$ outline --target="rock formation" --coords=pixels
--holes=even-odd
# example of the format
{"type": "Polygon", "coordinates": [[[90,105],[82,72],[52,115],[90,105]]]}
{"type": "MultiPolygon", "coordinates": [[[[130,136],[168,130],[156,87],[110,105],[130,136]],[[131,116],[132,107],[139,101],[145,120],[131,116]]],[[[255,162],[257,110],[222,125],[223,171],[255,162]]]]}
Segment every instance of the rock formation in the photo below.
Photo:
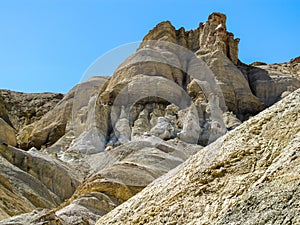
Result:
{"type": "Polygon", "coordinates": [[[298,172],[300,165],[299,155],[300,145],[300,117],[299,113],[300,107],[300,90],[298,90],[281,101],[258,115],[250,119],[240,126],[208,146],[181,165],[155,181],[141,192],[120,206],[104,216],[96,224],[112,224],[225,224],[299,224],[300,216],[297,206],[299,201],[300,183],[298,172]]]}
{"type": "MultiPolygon", "coordinates": [[[[40,94],[24,94],[2,90],[0,97],[0,180],[0,224],[95,224],[99,218],[98,224],[161,224],[195,224],[200,220],[228,225],[229,221],[253,221],[252,224],[264,222],[252,216],[268,207],[259,201],[259,197],[271,193],[268,198],[271,204],[281,201],[282,210],[290,216],[292,222],[298,222],[290,205],[286,201],[294,202],[289,193],[297,193],[296,180],[289,167],[285,167],[288,161],[297,169],[297,144],[299,128],[298,103],[300,86],[298,57],[287,63],[267,65],[263,63],[245,64],[238,59],[238,39],[234,39],[233,34],[227,31],[225,14],[212,13],[206,23],[201,23],[195,30],[187,31],[183,28],[176,30],[169,21],[160,23],[146,35],[136,52],[130,56],[117,68],[112,77],[93,77],[77,85],[65,95],[48,93],[40,94]],[[280,187],[291,186],[282,198],[277,198],[280,187]],[[248,211],[244,219],[240,217],[245,207],[248,211]],[[267,110],[263,110],[282,99],[278,104],[267,110]],[[280,184],[280,177],[287,182],[280,184]],[[112,209],[121,205],[116,211],[112,209]],[[187,162],[179,165],[192,156],[187,162]]],[[[266,211],[262,218],[268,221],[269,214],[283,222],[277,211],[266,211]]]]}
{"type": "Polygon", "coordinates": [[[219,50],[231,60],[234,64],[238,64],[238,44],[240,40],[239,38],[234,39],[233,33],[227,32],[226,23],[226,15],[219,13],[213,13],[208,17],[208,21],[200,24],[200,29],[199,46],[202,51],[208,50],[210,51],[219,50]]]}
{"type": "Polygon", "coordinates": [[[0,119],[0,142],[8,144],[12,146],[16,146],[17,144],[15,130],[1,118],[0,119]]]}
{"type": "Polygon", "coordinates": [[[243,64],[239,64],[239,68],[244,74],[248,80],[250,87],[252,91],[266,106],[270,106],[279,100],[284,96],[292,92],[300,87],[300,63],[293,63],[289,62],[289,63],[276,64],[251,66],[243,64]]]}
{"type": "Polygon", "coordinates": [[[0,157],[1,163],[0,174],[1,182],[0,189],[1,193],[0,214],[1,219],[21,213],[30,212],[36,208],[46,208],[50,209],[56,207],[71,196],[79,184],[78,174],[75,174],[68,166],[46,154],[38,152],[37,150],[33,149],[27,152],[1,143],[0,148],[0,157]]]}
{"type": "Polygon", "coordinates": [[[102,77],[96,77],[88,81],[84,82],[76,86],[68,93],[64,97],[55,107],[39,120],[29,125],[24,127],[18,134],[19,146],[24,149],[28,149],[34,147],[39,149],[42,147],[47,147],[53,144],[72,129],[70,126],[77,125],[73,130],[78,136],[82,131],[80,121],[84,122],[87,112],[87,105],[91,97],[103,84],[108,78],[102,77]],[[77,117],[77,119],[73,121],[73,117],[77,117]]]}
{"type": "Polygon", "coordinates": [[[63,98],[62,94],[49,93],[33,94],[27,94],[19,92],[15,92],[7,90],[0,90],[0,114],[1,128],[0,136],[0,140],[5,142],[5,138],[10,145],[15,146],[17,145],[17,135],[24,127],[37,121],[41,119],[47,112],[51,111],[58,102],[63,98]]]}
{"type": "Polygon", "coordinates": [[[228,32],[226,26],[226,15],[219,13],[213,13],[208,17],[208,21],[204,23],[200,23],[199,27],[194,30],[187,31],[182,27],[177,31],[170,21],[161,22],[144,37],[141,47],[145,46],[147,42],[145,41],[160,40],[171,42],[184,47],[194,52],[198,50],[205,51],[211,51],[219,50],[226,56],[235,64],[239,63],[238,62],[238,48],[239,38],[234,39],[233,33],[228,32]]]}
{"type": "Polygon", "coordinates": [[[180,142],[172,142],[174,141],[165,142],[158,138],[148,138],[144,140],[133,141],[128,144],[123,145],[99,154],[93,155],[93,163],[97,163],[98,167],[98,171],[87,178],[77,189],[72,197],[56,211],[56,215],[61,218],[69,224],[77,223],[86,220],[92,224],[96,222],[98,218],[130,198],[147,186],[151,182],[163,174],[174,168],[183,162],[191,155],[200,150],[202,146],[194,146],[180,142]]]}
{"type": "MultiPolygon", "coordinates": [[[[158,25],[146,35],[138,50],[120,65],[107,85],[100,94],[97,101],[99,106],[99,115],[106,120],[106,124],[113,122],[111,126],[102,126],[99,131],[100,135],[112,145],[117,147],[124,138],[128,141],[147,133],[156,134],[164,139],[177,137],[186,141],[188,140],[183,133],[188,126],[177,126],[181,124],[186,125],[186,121],[181,121],[180,117],[190,104],[194,104],[195,108],[189,115],[194,114],[191,118],[195,118],[190,134],[194,132],[201,135],[193,138],[198,143],[204,145],[211,142],[210,137],[213,119],[209,112],[216,112],[216,110],[210,110],[210,94],[217,95],[219,100],[217,107],[221,108],[221,115],[227,109],[237,115],[239,119],[244,120],[264,109],[264,103],[254,96],[247,80],[240,70],[233,64],[237,62],[237,41],[233,41],[233,35],[227,32],[225,23],[226,19],[225,14],[215,13],[209,17],[209,21],[196,30],[186,31],[182,28],[177,30],[168,22],[163,22],[158,25]],[[168,119],[164,112],[172,103],[179,107],[172,124],[168,124],[168,119]],[[159,124],[153,124],[153,121],[157,121],[156,117],[152,117],[154,112],[160,113],[159,124]],[[134,107],[130,111],[128,106],[122,114],[120,109],[125,105],[134,107]],[[221,41],[217,38],[222,32],[226,36],[221,41]],[[219,41],[225,45],[224,49],[217,48],[219,41]],[[118,129],[122,129],[122,133],[127,135],[120,137],[118,129]],[[166,132],[164,127],[169,127],[173,132],[166,132]],[[126,119],[120,116],[126,114],[126,119]],[[157,132],[158,127],[162,133],[157,132]],[[140,124],[144,124],[141,130],[140,124]],[[222,24],[217,29],[218,24],[222,24]],[[140,89],[136,89],[139,85],[140,89]]],[[[221,118],[219,123],[223,123],[221,118]]]]}
{"type": "Polygon", "coordinates": [[[51,93],[44,93],[28,94],[19,92],[15,92],[7,90],[0,90],[0,116],[10,125],[18,132],[24,127],[32,123],[41,119],[43,115],[52,110],[57,103],[63,98],[63,94],[51,93]]]}

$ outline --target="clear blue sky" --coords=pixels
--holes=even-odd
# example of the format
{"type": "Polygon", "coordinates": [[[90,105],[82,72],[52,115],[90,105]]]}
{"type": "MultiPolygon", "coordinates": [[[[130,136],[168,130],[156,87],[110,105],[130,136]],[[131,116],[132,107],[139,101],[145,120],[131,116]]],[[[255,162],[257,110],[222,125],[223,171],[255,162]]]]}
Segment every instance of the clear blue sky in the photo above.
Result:
{"type": "Polygon", "coordinates": [[[148,31],[161,21],[170,20],[176,28],[183,26],[187,29],[193,29],[198,27],[199,22],[204,22],[210,13],[215,11],[227,13],[227,29],[241,39],[240,46],[240,59],[248,64],[254,61],[264,61],[270,63],[287,61],[300,55],[300,23],[300,0],[187,0],[183,1],[169,0],[149,0],[145,1],[137,0],[9,0],[0,0],[0,88],[26,92],[44,92],[48,91],[65,93],[80,81],[84,73],[91,63],[106,52],[120,45],[141,40],[148,31]]]}

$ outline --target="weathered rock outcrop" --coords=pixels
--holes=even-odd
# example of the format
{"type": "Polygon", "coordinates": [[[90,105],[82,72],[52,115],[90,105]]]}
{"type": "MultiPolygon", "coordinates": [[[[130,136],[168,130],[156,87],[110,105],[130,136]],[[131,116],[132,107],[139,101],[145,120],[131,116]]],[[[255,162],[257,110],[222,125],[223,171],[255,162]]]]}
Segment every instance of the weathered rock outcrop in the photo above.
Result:
{"type": "Polygon", "coordinates": [[[57,195],[58,198],[61,202],[69,198],[74,193],[75,189],[79,184],[79,182],[76,177],[68,167],[57,160],[47,155],[48,154],[41,153],[35,149],[32,149],[27,152],[16,148],[3,146],[0,150],[1,156],[5,158],[8,162],[41,181],[50,191],[57,195]]]}
{"type": "MultiPolygon", "coordinates": [[[[300,56],[296,57],[292,59],[291,59],[289,63],[293,66],[300,63],[300,56]]],[[[298,70],[298,72],[299,72],[299,71],[298,70]]]]}
{"type": "MultiPolygon", "coordinates": [[[[34,224],[55,225],[68,225],[67,223],[60,218],[58,218],[52,210],[39,208],[32,211],[33,212],[23,214],[13,217],[9,219],[0,221],[0,225],[30,225],[34,224]]],[[[90,225],[87,220],[86,222],[79,223],[82,225],[90,225]]]]}
{"type": "Polygon", "coordinates": [[[187,31],[182,27],[177,31],[170,21],[161,22],[155,27],[144,37],[141,47],[147,46],[147,41],[159,40],[171,42],[186,48],[194,52],[198,50],[212,52],[216,50],[220,50],[226,56],[235,64],[239,63],[238,62],[238,48],[239,38],[234,39],[233,33],[227,31],[226,24],[226,15],[219,13],[213,13],[208,17],[208,21],[204,23],[200,23],[199,27],[194,30],[187,31]]]}
{"type": "MultiPolygon", "coordinates": [[[[7,160],[0,156],[0,191],[1,195],[0,208],[0,218],[1,220],[23,213],[31,212],[33,210],[38,207],[49,208],[55,207],[60,203],[56,196],[47,189],[42,183],[32,176],[9,163],[7,160]]],[[[3,148],[1,145],[1,149],[3,148]]]]}
{"type": "Polygon", "coordinates": [[[73,131],[72,135],[78,136],[83,130],[84,125],[80,124],[85,122],[87,115],[87,106],[92,95],[99,90],[99,89],[107,79],[106,77],[95,77],[88,81],[82,83],[74,87],[55,107],[39,120],[23,128],[18,134],[18,140],[20,148],[24,149],[28,149],[32,147],[38,148],[38,149],[47,147],[52,145],[68,132],[73,131]]]}
{"type": "Polygon", "coordinates": [[[1,118],[7,123],[10,125],[11,125],[11,122],[10,122],[7,109],[6,104],[1,94],[0,96],[0,118],[1,118]]]}
{"type": "Polygon", "coordinates": [[[29,149],[32,147],[39,149],[44,148],[53,144],[62,136],[65,134],[66,126],[72,115],[73,99],[75,90],[73,88],[55,107],[54,109],[50,111],[43,117],[39,120],[29,125],[24,127],[18,134],[18,139],[19,147],[23,149],[29,149]]]}
{"type": "Polygon", "coordinates": [[[239,119],[243,121],[263,110],[265,107],[264,102],[262,101],[254,95],[247,80],[241,71],[220,51],[216,49],[216,51],[205,53],[201,52],[197,52],[200,58],[204,60],[212,71],[217,80],[217,81],[221,88],[228,110],[233,112],[239,119]]]}
{"type": "Polygon", "coordinates": [[[99,218],[133,196],[144,188],[155,179],[184,162],[188,157],[201,149],[201,146],[194,146],[178,141],[173,141],[165,142],[158,138],[149,138],[143,140],[133,141],[128,144],[94,155],[89,159],[98,163],[99,172],[95,173],[86,179],[77,189],[73,196],[66,203],[62,205],[56,213],[57,216],[65,221],[69,224],[77,223],[83,220],[89,220],[91,225],[96,222],[99,218]]]}
{"type": "Polygon", "coordinates": [[[0,141],[4,142],[13,146],[17,146],[17,142],[16,138],[19,131],[23,129],[26,126],[42,118],[43,115],[52,110],[57,103],[63,98],[63,94],[50,93],[32,94],[28,94],[19,92],[15,92],[7,90],[0,90],[0,141]]]}
{"type": "Polygon", "coordinates": [[[63,98],[63,94],[53,93],[40,93],[30,94],[18,92],[15,92],[7,90],[0,90],[0,117],[2,118],[18,132],[24,127],[42,118],[42,116],[54,108],[59,101],[63,98]]]}
{"type": "Polygon", "coordinates": [[[291,62],[287,63],[266,65],[262,65],[250,66],[243,64],[239,64],[239,69],[244,73],[247,78],[252,91],[266,106],[269,106],[280,100],[283,97],[297,89],[300,88],[300,63],[292,62],[292,59],[291,62]]]}
{"type": "MultiPolygon", "coordinates": [[[[51,217],[63,224],[93,224],[102,216],[133,196],[140,191],[155,179],[182,163],[191,155],[201,150],[202,146],[193,145],[178,141],[163,141],[159,138],[148,137],[143,140],[133,141],[126,145],[123,145],[113,149],[87,157],[86,159],[93,167],[93,173],[84,180],[71,198],[54,210],[51,217]]],[[[45,220],[50,220],[47,216],[50,212],[48,211],[41,211],[30,214],[23,215],[28,224],[36,224],[45,220]]],[[[17,216],[10,219],[0,222],[0,224],[8,224],[18,220],[21,218],[17,216]]]]}
{"type": "Polygon", "coordinates": [[[69,168],[70,166],[65,165],[59,161],[43,153],[41,153],[33,149],[27,152],[1,143],[0,148],[0,190],[1,194],[0,209],[0,218],[2,219],[22,213],[29,212],[36,208],[46,208],[50,209],[56,207],[71,196],[79,184],[79,176],[69,168]]]}
{"type": "Polygon", "coordinates": [[[234,130],[210,145],[178,167],[155,181],[138,194],[100,219],[96,224],[230,224],[265,224],[270,223],[275,224],[296,224],[300,222],[300,215],[297,207],[300,191],[298,171],[300,167],[299,153],[300,147],[300,118],[299,114],[300,108],[300,88],[280,102],[247,121],[234,130]]]}
{"type": "Polygon", "coordinates": [[[157,25],[145,36],[141,45],[143,48],[146,44],[147,46],[147,41],[160,40],[171,42],[175,44],[179,45],[191,50],[192,51],[197,51],[199,48],[199,41],[200,29],[198,28],[194,30],[186,31],[182,26],[180,29],[176,30],[174,26],[172,25],[170,21],[164,21],[166,22],[162,22],[157,25]]]}
{"type": "Polygon", "coordinates": [[[208,17],[208,21],[200,24],[199,48],[203,51],[207,50],[211,52],[217,50],[221,51],[225,55],[235,64],[237,64],[239,59],[238,58],[238,46],[240,39],[238,38],[234,39],[233,33],[227,32],[226,23],[226,15],[219,13],[213,13],[208,17]]]}
{"type": "Polygon", "coordinates": [[[45,150],[48,153],[58,155],[62,160],[67,161],[75,155],[75,158],[79,154],[85,155],[98,153],[102,149],[105,144],[105,139],[101,138],[99,131],[99,127],[103,126],[107,126],[105,118],[99,118],[96,111],[97,106],[96,103],[97,97],[99,92],[109,79],[108,77],[104,77],[96,76],[98,77],[93,77],[76,86],[74,95],[72,98],[72,109],[64,135],[53,145],[45,150]]]}
{"type": "Polygon", "coordinates": [[[0,119],[0,143],[6,143],[13,146],[16,146],[17,143],[16,138],[15,130],[9,125],[1,118],[0,119]]]}
{"type": "Polygon", "coordinates": [[[240,70],[233,64],[237,62],[237,47],[238,41],[233,39],[233,35],[226,31],[226,16],[219,13],[213,13],[207,23],[192,31],[186,31],[182,28],[177,30],[168,22],[161,23],[148,33],[137,51],[120,65],[111,79],[100,94],[98,100],[98,113],[105,125],[99,129],[100,138],[107,141],[109,145],[116,146],[124,142],[134,140],[136,136],[149,135],[156,135],[165,139],[177,137],[182,140],[205,145],[213,141],[211,134],[214,122],[219,124],[220,130],[216,132],[224,135],[222,115],[225,111],[232,111],[239,119],[244,120],[258,113],[265,107],[263,102],[253,95],[247,80],[240,70]],[[195,114],[189,117],[191,125],[187,126],[187,120],[181,122],[180,115],[192,104],[196,108],[188,115],[195,114]],[[175,112],[172,124],[165,114],[166,109],[171,103],[180,108],[175,112]],[[220,111],[209,109],[213,102],[220,111]],[[191,138],[186,136],[185,134],[199,133],[191,138]],[[221,49],[217,47],[222,42],[225,47],[221,49]],[[217,96],[215,100],[211,99],[210,95],[217,96]],[[218,116],[209,114],[218,112],[218,116]],[[156,112],[160,116],[153,116],[156,112]],[[185,131],[188,127],[192,130],[185,131]],[[170,130],[166,131],[167,126],[170,130]]]}

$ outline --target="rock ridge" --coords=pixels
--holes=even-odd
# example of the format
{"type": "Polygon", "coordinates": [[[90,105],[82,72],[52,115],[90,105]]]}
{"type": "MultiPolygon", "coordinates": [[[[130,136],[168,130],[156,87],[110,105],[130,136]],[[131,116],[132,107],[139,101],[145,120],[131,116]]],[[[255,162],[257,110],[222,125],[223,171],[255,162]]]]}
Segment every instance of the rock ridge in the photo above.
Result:
{"type": "Polygon", "coordinates": [[[234,64],[238,64],[238,50],[239,38],[235,39],[233,33],[227,31],[226,22],[226,15],[221,13],[213,13],[208,17],[208,21],[204,23],[200,23],[198,28],[191,30],[187,31],[182,27],[177,30],[175,28],[170,21],[165,21],[160,23],[153,28],[144,38],[142,43],[140,47],[145,46],[146,42],[150,40],[159,40],[171,42],[177,44],[186,48],[194,52],[199,51],[213,51],[218,49],[226,55],[234,64]]]}

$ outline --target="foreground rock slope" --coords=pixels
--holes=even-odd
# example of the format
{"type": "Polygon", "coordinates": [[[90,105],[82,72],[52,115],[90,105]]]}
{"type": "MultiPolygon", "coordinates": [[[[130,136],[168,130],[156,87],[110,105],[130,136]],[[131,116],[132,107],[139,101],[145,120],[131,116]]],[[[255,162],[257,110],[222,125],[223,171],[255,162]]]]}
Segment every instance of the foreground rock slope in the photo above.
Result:
{"type": "Polygon", "coordinates": [[[296,224],[300,223],[300,214],[298,208],[300,192],[300,181],[299,177],[300,163],[300,90],[297,90],[278,103],[254,117],[216,141],[175,169],[153,182],[141,192],[120,206],[104,216],[98,221],[96,225],[105,224],[296,224]]]}
{"type": "Polygon", "coordinates": [[[37,208],[46,208],[48,209],[56,207],[71,196],[80,182],[79,177],[70,167],[46,154],[37,151],[33,149],[27,152],[1,143],[0,148],[0,183],[1,181],[0,190],[1,194],[0,209],[0,218],[3,219],[18,214],[29,212],[37,208]]]}

